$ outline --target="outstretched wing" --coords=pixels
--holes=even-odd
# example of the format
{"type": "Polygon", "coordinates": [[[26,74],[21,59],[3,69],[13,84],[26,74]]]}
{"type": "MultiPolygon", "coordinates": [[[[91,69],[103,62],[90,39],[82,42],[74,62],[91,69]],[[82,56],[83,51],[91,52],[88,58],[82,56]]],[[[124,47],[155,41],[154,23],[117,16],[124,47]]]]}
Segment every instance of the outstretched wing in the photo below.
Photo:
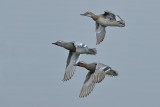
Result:
{"type": "Polygon", "coordinates": [[[83,85],[81,91],[79,95],[79,97],[85,97],[89,95],[91,93],[95,86],[95,83],[93,82],[94,76],[93,78],[93,74],[90,70],[90,72],[87,73],[89,74],[87,74],[83,85]]]}
{"type": "Polygon", "coordinates": [[[105,10],[103,15],[109,19],[112,20],[116,20],[116,15],[110,11],[106,10],[106,12],[105,10]]]}
{"type": "Polygon", "coordinates": [[[99,83],[104,79],[106,74],[104,70],[104,69],[108,66],[101,63],[97,63],[96,69],[94,73],[94,81],[95,83],[99,83]]]}
{"type": "Polygon", "coordinates": [[[76,53],[83,54],[87,54],[88,50],[88,48],[86,44],[78,42],[74,42],[74,46],[76,47],[76,53]]]}
{"type": "Polygon", "coordinates": [[[67,81],[67,80],[71,79],[71,78],[73,75],[75,71],[76,68],[77,67],[73,65],[76,64],[77,61],[80,55],[81,54],[74,53],[76,52],[69,51],[69,53],[67,61],[66,68],[64,76],[63,81],[67,81]]]}
{"type": "Polygon", "coordinates": [[[87,47],[87,45],[83,43],[77,42],[73,42],[75,47],[77,48],[82,47],[87,47]]]}
{"type": "Polygon", "coordinates": [[[97,40],[96,44],[100,44],[104,39],[106,32],[105,27],[97,23],[96,24],[96,36],[97,40]]]}

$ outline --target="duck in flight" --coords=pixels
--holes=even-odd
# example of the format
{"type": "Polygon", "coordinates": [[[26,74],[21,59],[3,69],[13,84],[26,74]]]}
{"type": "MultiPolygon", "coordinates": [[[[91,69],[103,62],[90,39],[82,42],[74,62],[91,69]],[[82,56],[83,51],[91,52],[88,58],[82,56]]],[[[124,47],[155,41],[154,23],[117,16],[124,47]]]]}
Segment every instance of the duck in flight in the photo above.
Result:
{"type": "Polygon", "coordinates": [[[90,12],[86,12],[83,14],[81,14],[79,15],[91,17],[96,23],[96,35],[97,41],[96,43],[97,45],[101,43],[104,39],[106,32],[105,27],[109,26],[116,27],[124,27],[125,25],[125,21],[123,19],[122,20],[120,16],[115,14],[111,12],[106,10],[106,11],[103,12],[105,13],[98,15],[93,14],[95,13],[90,12]],[[117,16],[120,20],[119,21],[117,20],[116,19],[117,16]]]}
{"type": "Polygon", "coordinates": [[[69,50],[69,55],[68,55],[66,67],[64,76],[63,81],[67,81],[67,80],[71,79],[71,78],[73,75],[75,71],[76,67],[76,66],[73,65],[76,64],[77,60],[78,61],[80,54],[88,54],[95,55],[97,52],[98,51],[94,48],[88,48],[87,45],[84,44],[79,42],[70,42],[58,41],[54,43],[52,43],[52,44],[62,47],[68,50],[69,50]]]}
{"type": "Polygon", "coordinates": [[[118,76],[118,72],[114,70],[110,67],[104,64],[100,63],[90,63],[88,64],[82,61],[81,61],[77,63],[73,66],[78,66],[86,68],[88,70],[89,70],[88,74],[87,74],[83,85],[81,91],[79,95],[79,97],[85,97],[89,95],[93,90],[95,86],[96,83],[100,83],[105,77],[105,75],[112,76],[118,76]]]}

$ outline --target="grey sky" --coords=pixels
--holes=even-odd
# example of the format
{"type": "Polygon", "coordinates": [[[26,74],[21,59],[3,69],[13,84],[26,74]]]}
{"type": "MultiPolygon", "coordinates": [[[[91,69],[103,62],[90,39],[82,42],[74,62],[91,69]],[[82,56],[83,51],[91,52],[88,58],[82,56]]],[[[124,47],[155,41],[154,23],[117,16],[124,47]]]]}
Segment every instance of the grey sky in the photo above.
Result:
{"type": "Polygon", "coordinates": [[[86,107],[90,106],[95,107],[101,106],[114,107],[160,107],[160,87],[159,83],[160,79],[160,33],[159,28],[160,22],[159,18],[160,2],[159,0],[125,0],[121,1],[111,0],[110,1],[104,0],[97,0],[93,1],[79,0],[80,1],[70,0],[65,1],[59,0],[1,0],[0,3],[0,81],[0,107],[62,107],[66,106],[71,107],[86,107]],[[79,41],[85,43],[90,47],[97,48],[98,52],[96,56],[85,55],[81,56],[81,61],[90,62],[100,62],[110,66],[119,72],[119,77],[112,78],[107,76],[102,83],[96,85],[96,86],[92,93],[87,98],[79,98],[78,96],[84,80],[87,70],[81,68],[77,68],[75,75],[70,81],[66,82],[61,81],[63,77],[68,53],[68,51],[62,48],[50,44],[58,40],[71,41],[79,41]],[[106,30],[106,38],[100,45],[96,46],[95,27],[94,21],[89,18],[80,16],[80,14],[90,10],[96,14],[101,14],[105,10],[109,10],[120,15],[126,22],[126,28],[114,28],[108,27],[106,30]]]}

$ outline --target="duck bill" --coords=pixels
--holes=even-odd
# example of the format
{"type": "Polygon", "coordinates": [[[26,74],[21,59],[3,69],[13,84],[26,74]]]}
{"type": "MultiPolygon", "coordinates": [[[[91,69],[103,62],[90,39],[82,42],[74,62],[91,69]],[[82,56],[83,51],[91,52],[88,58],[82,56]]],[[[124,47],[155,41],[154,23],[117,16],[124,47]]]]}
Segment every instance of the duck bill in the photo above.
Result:
{"type": "Polygon", "coordinates": [[[87,16],[84,14],[79,14],[82,16],[87,16]]]}
{"type": "Polygon", "coordinates": [[[56,43],[52,43],[52,44],[57,45],[56,43]]]}

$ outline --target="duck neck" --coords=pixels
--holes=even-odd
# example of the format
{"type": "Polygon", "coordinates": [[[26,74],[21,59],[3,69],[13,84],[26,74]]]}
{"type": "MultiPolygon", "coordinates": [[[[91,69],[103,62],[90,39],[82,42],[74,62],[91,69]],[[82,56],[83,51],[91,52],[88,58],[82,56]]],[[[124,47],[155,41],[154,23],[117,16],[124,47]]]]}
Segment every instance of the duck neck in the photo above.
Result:
{"type": "Polygon", "coordinates": [[[93,71],[95,71],[96,67],[94,63],[90,63],[92,64],[86,64],[85,68],[88,70],[93,71]]]}
{"type": "Polygon", "coordinates": [[[80,66],[86,68],[87,64],[85,63],[84,63],[80,66]]]}
{"type": "Polygon", "coordinates": [[[95,22],[98,18],[98,16],[93,13],[91,13],[91,17],[95,22]]]}

